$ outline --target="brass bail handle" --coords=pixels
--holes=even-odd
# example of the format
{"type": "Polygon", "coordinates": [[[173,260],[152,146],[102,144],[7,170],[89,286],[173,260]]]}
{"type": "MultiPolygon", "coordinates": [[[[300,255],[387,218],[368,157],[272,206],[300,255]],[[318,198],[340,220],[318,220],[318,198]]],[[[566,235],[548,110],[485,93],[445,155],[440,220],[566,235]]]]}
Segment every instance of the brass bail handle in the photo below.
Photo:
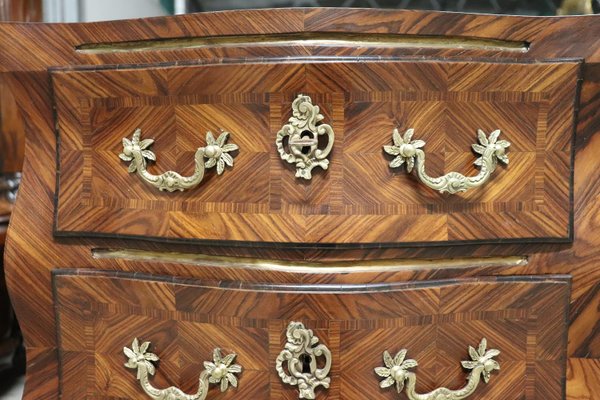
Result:
{"type": "Polygon", "coordinates": [[[224,131],[215,139],[212,132],[208,131],[206,135],[207,146],[198,148],[195,154],[195,172],[190,176],[183,176],[174,171],[168,171],[159,175],[154,175],[147,170],[147,161],[156,161],[156,154],[148,149],[154,143],[154,139],[141,139],[141,129],[137,128],[134,132],[131,139],[122,138],[123,152],[118,156],[122,160],[130,163],[128,170],[130,174],[136,172],[141,179],[161,191],[166,190],[170,192],[187,190],[195,187],[200,184],[204,176],[205,168],[216,167],[218,176],[225,171],[225,165],[233,167],[233,158],[229,153],[239,149],[238,145],[226,143],[230,134],[224,131]]]}
{"type": "Polygon", "coordinates": [[[487,340],[483,337],[477,349],[469,346],[468,350],[471,360],[461,362],[462,367],[471,371],[468,376],[466,385],[459,389],[453,390],[442,387],[425,394],[417,393],[416,389],[417,375],[409,370],[418,366],[417,361],[410,359],[406,359],[407,350],[402,348],[393,358],[387,350],[383,354],[384,366],[373,369],[377,375],[384,378],[379,384],[382,389],[395,386],[397,393],[401,393],[404,389],[409,400],[464,400],[475,392],[482,377],[485,383],[489,382],[491,374],[494,370],[500,370],[500,364],[494,358],[500,354],[499,350],[493,349],[487,350],[487,340]]]}
{"type": "Polygon", "coordinates": [[[497,166],[498,160],[508,165],[509,161],[506,149],[512,144],[505,140],[498,140],[501,130],[495,130],[488,136],[479,128],[478,133],[478,142],[472,145],[473,150],[480,155],[473,163],[481,168],[476,176],[466,176],[457,172],[451,172],[439,177],[432,177],[427,174],[425,168],[425,153],[422,149],[426,143],[422,140],[412,140],[414,129],[410,128],[403,135],[395,128],[392,137],[394,145],[383,146],[385,152],[396,157],[389,164],[390,168],[398,168],[405,164],[407,173],[411,173],[416,168],[418,178],[427,186],[442,193],[446,192],[453,194],[481,186],[488,181],[497,166]]]}
{"type": "Polygon", "coordinates": [[[242,370],[241,366],[233,363],[236,356],[234,353],[223,356],[219,348],[213,349],[213,360],[204,362],[205,369],[200,373],[198,391],[194,394],[187,394],[178,388],[172,386],[165,389],[159,389],[155,387],[150,383],[149,378],[156,373],[156,368],[154,363],[159,361],[159,357],[155,353],[148,352],[151,342],[144,342],[140,344],[139,338],[134,338],[131,348],[126,347],[122,348],[128,360],[124,365],[128,368],[137,370],[136,376],[140,383],[142,389],[148,397],[154,400],[204,400],[207,396],[210,384],[214,384],[219,386],[221,392],[225,392],[229,387],[238,387],[238,380],[235,374],[239,374],[242,370]]]}

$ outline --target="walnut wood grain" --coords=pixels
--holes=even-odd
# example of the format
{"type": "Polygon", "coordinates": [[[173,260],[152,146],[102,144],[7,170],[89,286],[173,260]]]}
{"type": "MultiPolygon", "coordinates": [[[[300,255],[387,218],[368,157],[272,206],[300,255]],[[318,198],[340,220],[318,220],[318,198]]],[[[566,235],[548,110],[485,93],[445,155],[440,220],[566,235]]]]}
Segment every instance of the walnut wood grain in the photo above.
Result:
{"type": "MultiPolygon", "coordinates": [[[[572,276],[569,322],[568,354],[571,368],[567,386],[567,399],[586,399],[600,392],[597,380],[600,328],[597,322],[600,246],[598,235],[600,176],[597,172],[600,130],[600,24],[597,16],[554,18],[539,18],[408,11],[304,9],[213,13],[106,23],[55,25],[0,24],[0,34],[11,39],[0,41],[0,71],[13,93],[23,116],[27,137],[23,182],[7,239],[6,260],[7,283],[25,334],[28,354],[28,372],[25,399],[56,399],[59,392],[57,372],[59,365],[55,317],[51,287],[51,271],[56,268],[86,268],[224,281],[331,284],[362,284],[461,278],[488,275],[568,274],[572,276]],[[573,243],[538,243],[533,240],[511,243],[423,246],[376,248],[351,248],[341,245],[319,248],[309,245],[284,244],[251,246],[235,243],[207,245],[96,238],[58,238],[53,235],[54,200],[56,185],[56,136],[49,67],[88,67],[93,71],[110,64],[149,64],[178,62],[184,64],[245,62],[299,59],[342,56],[357,57],[421,57],[466,62],[475,60],[484,62],[505,61],[524,63],[561,58],[574,58],[583,62],[579,99],[576,106],[573,182],[573,243]],[[434,35],[524,41],[531,43],[527,52],[504,52],[497,49],[348,47],[302,45],[287,47],[268,46],[204,48],[95,54],[78,53],[76,46],[86,43],[107,43],[165,38],[274,33],[287,32],[379,32],[404,35],[434,35]],[[389,272],[328,273],[256,272],[247,269],[119,259],[97,259],[92,256],[92,248],[128,248],[141,250],[186,252],[268,259],[330,262],[409,258],[439,259],[496,256],[526,256],[528,265],[457,268],[445,267],[389,272]]],[[[561,107],[555,107],[550,114],[563,121],[561,107]]],[[[273,117],[268,123],[274,127],[283,121],[273,117]]],[[[276,105],[273,112],[283,115],[284,110],[276,105]]]]}
{"type": "Polygon", "coordinates": [[[154,380],[158,387],[175,385],[189,392],[194,391],[202,361],[216,345],[238,355],[237,360],[244,368],[239,387],[222,398],[297,399],[297,389],[281,384],[274,368],[274,361],[285,342],[285,328],[289,320],[302,320],[331,349],[333,360],[331,389],[319,392],[319,398],[365,399],[386,399],[394,397],[378,388],[378,380],[373,371],[385,349],[409,348],[411,357],[419,359],[419,383],[424,391],[441,386],[460,386],[465,377],[459,363],[466,355],[466,347],[483,336],[502,352],[498,359],[503,368],[492,381],[477,391],[477,399],[562,399],[564,390],[566,322],[570,282],[563,277],[512,277],[361,286],[257,285],[232,284],[231,288],[189,280],[174,280],[169,277],[138,277],[110,272],[82,270],[56,270],[54,276],[61,359],[63,363],[61,382],[63,396],[70,398],[138,398],[142,394],[133,374],[123,367],[122,347],[134,336],[152,341],[161,358],[160,368],[154,380]]]}

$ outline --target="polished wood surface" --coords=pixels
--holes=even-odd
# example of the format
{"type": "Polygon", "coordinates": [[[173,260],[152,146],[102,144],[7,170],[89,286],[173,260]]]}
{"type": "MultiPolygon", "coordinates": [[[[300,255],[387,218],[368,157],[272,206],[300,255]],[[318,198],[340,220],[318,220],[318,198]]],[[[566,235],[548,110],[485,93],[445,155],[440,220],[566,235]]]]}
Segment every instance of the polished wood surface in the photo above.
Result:
{"type": "Polygon", "coordinates": [[[140,236],[171,239],[334,244],[341,243],[365,244],[530,239],[570,240],[571,143],[580,64],[575,62],[523,64],[513,63],[452,62],[431,60],[423,62],[315,63],[245,63],[241,65],[137,68],[52,72],[58,125],[60,169],[56,215],[56,234],[64,235],[140,236]],[[426,169],[432,177],[453,171],[476,176],[471,144],[477,143],[477,130],[502,130],[502,139],[510,141],[508,168],[499,167],[487,184],[462,194],[444,195],[427,188],[413,175],[389,168],[390,157],[383,153],[383,146],[391,143],[392,129],[415,129],[414,138],[426,141],[426,169]],[[204,132],[231,131],[230,141],[240,147],[232,169],[220,177],[209,171],[200,186],[181,193],[159,192],[126,170],[128,165],[118,158],[124,137],[129,137],[139,127],[143,138],[156,140],[152,147],[158,159],[154,171],[174,170],[183,175],[192,175],[196,148],[205,145],[204,132]],[[314,171],[310,183],[294,177],[294,167],[273,154],[274,138],[291,116],[291,103],[298,93],[310,95],[334,130],[336,138],[327,171],[314,171]],[[481,224],[482,213],[490,224],[481,224]]]}
{"type": "Polygon", "coordinates": [[[286,341],[285,330],[291,320],[302,320],[332,352],[331,388],[318,391],[318,399],[394,399],[395,391],[381,391],[373,368],[381,365],[385,349],[395,353],[402,348],[408,349],[410,358],[418,359],[418,377],[421,391],[430,391],[441,386],[461,388],[466,378],[459,361],[468,359],[467,348],[486,337],[490,347],[501,349],[501,370],[476,392],[480,399],[562,399],[565,374],[565,348],[569,282],[565,277],[510,277],[354,286],[343,285],[324,293],[320,286],[268,285],[247,284],[237,288],[219,287],[218,282],[198,282],[158,276],[136,276],[87,270],[55,270],[54,280],[62,364],[62,393],[65,398],[126,398],[140,392],[134,373],[123,366],[122,346],[128,346],[134,337],[154,343],[153,352],[160,354],[161,363],[153,383],[158,388],[177,386],[189,393],[195,392],[203,360],[209,359],[215,346],[237,354],[236,362],[244,367],[238,388],[217,398],[272,399],[296,399],[298,393],[281,382],[273,366],[286,341]]]}
{"type": "MultiPolygon", "coordinates": [[[[600,177],[598,173],[600,142],[600,24],[598,16],[537,18],[409,11],[307,9],[283,9],[202,14],[121,22],[63,25],[1,24],[0,34],[13,40],[0,41],[0,72],[13,91],[24,118],[27,140],[23,182],[8,235],[6,254],[7,280],[17,313],[22,323],[28,351],[28,373],[25,395],[26,399],[56,399],[59,392],[59,347],[50,272],[57,268],[83,268],[232,282],[264,282],[296,284],[366,284],[489,276],[565,274],[572,276],[567,347],[567,399],[592,399],[600,393],[597,377],[600,354],[600,330],[597,322],[600,299],[600,237],[597,233],[599,216],[600,177]],[[524,240],[513,243],[502,243],[374,248],[280,244],[215,243],[210,245],[119,238],[57,237],[53,235],[57,145],[52,87],[49,68],[87,66],[93,71],[109,64],[149,64],[181,62],[194,63],[199,61],[242,64],[257,61],[306,61],[343,55],[365,61],[364,57],[407,57],[432,58],[458,62],[491,62],[508,61],[515,63],[569,58],[583,62],[576,112],[573,148],[574,163],[572,187],[573,220],[572,243],[550,243],[546,241],[524,240]],[[77,48],[83,44],[109,44],[127,41],[150,41],[161,38],[171,38],[253,34],[279,34],[292,32],[348,32],[490,39],[502,41],[502,46],[448,47],[439,43],[437,47],[324,45],[302,42],[294,45],[210,46],[153,50],[88,52],[77,48]],[[360,265],[364,260],[421,258],[437,260],[427,268],[400,268],[392,271],[362,270],[349,273],[271,270],[229,266],[216,267],[158,260],[92,257],[94,248],[129,249],[164,252],[184,252],[283,260],[318,261],[335,268],[342,259],[360,265]],[[527,263],[465,266],[459,268],[448,263],[449,258],[524,257],[527,263]],[[505,41],[527,43],[527,51],[515,51],[505,41]]],[[[492,229],[496,221],[486,220],[483,213],[481,223],[492,229]]],[[[231,177],[233,169],[220,178],[231,177]]],[[[278,157],[273,149],[269,157],[278,157]]]]}
{"type": "Polygon", "coordinates": [[[9,174],[21,171],[23,163],[25,146],[25,131],[23,118],[17,106],[14,96],[11,91],[9,85],[5,80],[4,74],[0,74],[0,150],[2,154],[0,158],[0,174],[9,174]]]}
{"type": "MultiPolygon", "coordinates": [[[[25,138],[24,122],[13,95],[8,84],[4,81],[4,74],[0,74],[0,174],[21,172],[24,156],[25,138]]],[[[5,0],[0,3],[0,21],[15,21],[38,22],[42,21],[42,0],[5,0]]],[[[2,40],[10,40],[8,36],[4,36],[2,40]]]]}

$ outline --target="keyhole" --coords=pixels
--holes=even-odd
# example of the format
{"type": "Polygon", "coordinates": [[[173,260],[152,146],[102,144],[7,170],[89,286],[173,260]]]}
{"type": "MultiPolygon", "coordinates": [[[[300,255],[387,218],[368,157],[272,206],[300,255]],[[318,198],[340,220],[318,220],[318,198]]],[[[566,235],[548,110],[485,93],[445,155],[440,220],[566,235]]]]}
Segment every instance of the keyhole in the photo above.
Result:
{"type": "MultiPolygon", "coordinates": [[[[308,139],[312,138],[312,133],[308,131],[306,131],[301,134],[301,139],[308,139]]],[[[302,153],[306,155],[309,154],[310,150],[311,150],[310,146],[303,146],[301,150],[302,153]]]]}
{"type": "Polygon", "coordinates": [[[312,372],[310,368],[311,357],[310,356],[306,354],[302,354],[299,358],[302,364],[302,373],[310,373],[312,372]]]}

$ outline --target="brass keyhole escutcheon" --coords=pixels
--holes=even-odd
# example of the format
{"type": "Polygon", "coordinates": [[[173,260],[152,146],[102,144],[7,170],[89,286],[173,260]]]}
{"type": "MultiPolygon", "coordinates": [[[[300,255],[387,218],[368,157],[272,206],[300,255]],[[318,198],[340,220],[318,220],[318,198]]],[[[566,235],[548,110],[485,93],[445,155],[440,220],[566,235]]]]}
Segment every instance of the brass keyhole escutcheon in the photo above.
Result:
{"type": "Polygon", "coordinates": [[[319,340],[310,329],[306,329],[302,323],[298,322],[290,322],[286,332],[287,341],[284,350],[281,351],[276,361],[276,369],[280,378],[284,383],[299,387],[299,399],[315,399],[315,390],[319,385],[326,389],[329,388],[331,378],[328,377],[331,367],[331,351],[323,344],[318,344],[319,340]],[[317,358],[323,358],[325,362],[322,368],[318,367],[317,358]]]}
{"type": "Polygon", "coordinates": [[[327,158],[333,147],[334,139],[334,132],[330,125],[320,123],[325,118],[320,112],[319,106],[313,105],[311,97],[301,94],[292,102],[292,109],[293,115],[277,134],[276,145],[281,159],[296,166],[296,177],[311,180],[313,168],[318,167],[327,170],[330,162],[327,158]],[[319,149],[320,137],[326,137],[327,142],[324,148],[319,149]]]}

